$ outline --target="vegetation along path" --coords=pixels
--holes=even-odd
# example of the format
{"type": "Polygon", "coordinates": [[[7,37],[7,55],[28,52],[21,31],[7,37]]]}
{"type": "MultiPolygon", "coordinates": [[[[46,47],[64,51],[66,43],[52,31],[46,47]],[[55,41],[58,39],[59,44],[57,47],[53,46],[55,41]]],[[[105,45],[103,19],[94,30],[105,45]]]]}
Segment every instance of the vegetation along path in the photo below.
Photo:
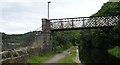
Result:
{"type": "Polygon", "coordinates": [[[73,47],[67,50],[62,53],[56,55],[52,58],[51,58],[48,60],[43,63],[59,63],[59,59],[60,60],[66,57],[67,56],[69,56],[72,51],[73,50],[75,49],[73,47]]]}

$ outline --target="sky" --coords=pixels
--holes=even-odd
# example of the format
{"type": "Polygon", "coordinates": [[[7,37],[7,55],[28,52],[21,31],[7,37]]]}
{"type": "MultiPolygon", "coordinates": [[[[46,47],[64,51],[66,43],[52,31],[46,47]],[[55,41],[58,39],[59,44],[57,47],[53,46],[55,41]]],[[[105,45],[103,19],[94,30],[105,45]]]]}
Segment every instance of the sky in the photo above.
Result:
{"type": "Polygon", "coordinates": [[[48,4],[48,3],[46,2],[51,1],[50,6],[50,19],[66,18],[79,17],[88,17],[95,13],[99,10],[100,10],[100,9],[104,3],[108,2],[110,0],[0,0],[0,32],[3,32],[7,34],[22,34],[28,32],[33,31],[42,26],[41,19],[43,18],[47,18],[48,4]]]}

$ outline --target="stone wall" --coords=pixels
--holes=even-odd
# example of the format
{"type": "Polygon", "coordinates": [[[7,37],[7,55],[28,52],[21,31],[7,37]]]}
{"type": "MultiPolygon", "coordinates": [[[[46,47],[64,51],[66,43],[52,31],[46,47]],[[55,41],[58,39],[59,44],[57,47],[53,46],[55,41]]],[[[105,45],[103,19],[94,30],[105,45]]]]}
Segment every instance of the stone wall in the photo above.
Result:
{"type": "Polygon", "coordinates": [[[7,62],[7,64],[10,63],[23,63],[21,64],[23,65],[23,64],[26,65],[28,60],[30,56],[37,55],[49,52],[53,51],[52,50],[51,36],[50,25],[50,20],[44,19],[42,19],[42,32],[36,36],[34,41],[31,42],[33,43],[30,47],[22,48],[22,51],[21,49],[17,50],[11,50],[7,52],[4,52],[6,53],[2,55],[2,58],[5,59],[2,63],[2,65],[6,64],[7,62]]]}
{"type": "Polygon", "coordinates": [[[22,52],[24,51],[17,51],[13,50],[9,52],[7,52],[3,54],[2,55],[3,60],[2,61],[2,65],[6,65],[7,63],[7,65],[12,64],[18,64],[27,65],[28,61],[31,56],[33,56],[41,54],[44,54],[49,51],[46,49],[39,48],[35,48],[31,47],[33,48],[27,48],[26,51],[22,52]]]}

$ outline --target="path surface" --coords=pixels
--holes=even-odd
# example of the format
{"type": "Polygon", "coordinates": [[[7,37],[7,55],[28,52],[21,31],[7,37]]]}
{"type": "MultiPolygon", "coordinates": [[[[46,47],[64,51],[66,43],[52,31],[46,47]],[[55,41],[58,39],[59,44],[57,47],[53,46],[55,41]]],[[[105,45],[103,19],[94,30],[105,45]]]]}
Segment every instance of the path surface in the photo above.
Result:
{"type": "MultiPolygon", "coordinates": [[[[73,52],[71,51],[76,49],[71,48],[69,49],[68,50],[63,52],[63,53],[55,55],[53,58],[51,58],[45,62],[43,63],[60,63],[58,61],[62,59],[66,56],[69,56],[70,54],[70,52],[73,52]]],[[[76,52],[76,56],[72,59],[77,63],[79,64],[77,65],[82,65],[80,60],[79,59],[79,53],[77,48],[76,52]]]]}
{"type": "Polygon", "coordinates": [[[79,64],[77,65],[82,65],[80,60],[79,59],[79,50],[77,48],[76,52],[76,56],[72,59],[77,63],[79,64]]]}
{"type": "Polygon", "coordinates": [[[51,58],[45,62],[43,63],[58,63],[58,61],[62,59],[66,56],[69,56],[70,54],[70,49],[72,48],[68,49],[68,50],[63,52],[63,53],[55,55],[53,58],[51,58]]]}

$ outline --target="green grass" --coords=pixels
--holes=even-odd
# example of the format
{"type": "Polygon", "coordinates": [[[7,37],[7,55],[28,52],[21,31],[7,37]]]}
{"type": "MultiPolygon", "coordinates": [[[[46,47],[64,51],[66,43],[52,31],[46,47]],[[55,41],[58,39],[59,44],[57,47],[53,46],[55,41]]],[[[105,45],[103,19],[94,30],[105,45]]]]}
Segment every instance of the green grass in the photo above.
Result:
{"type": "Polygon", "coordinates": [[[29,65],[40,65],[40,63],[44,62],[55,55],[54,53],[49,53],[47,54],[43,55],[45,54],[41,55],[35,56],[30,57],[28,61],[29,65]]]}
{"type": "MultiPolygon", "coordinates": [[[[40,63],[42,63],[51,58],[56,54],[61,53],[67,49],[60,49],[62,50],[58,50],[61,52],[51,53],[40,55],[30,57],[28,61],[29,65],[40,65],[40,63]]],[[[73,60],[74,56],[75,58],[76,52],[77,51],[73,51],[70,56],[65,58],[65,59],[62,60],[64,60],[67,58],[66,62],[69,63],[67,62],[71,63],[75,63],[73,60]],[[70,57],[70,58],[69,59],[69,57],[70,57]]],[[[62,61],[61,61],[61,63],[65,63],[62,61]]],[[[62,65],[63,65],[64,64],[62,64],[62,65]]],[[[71,64],[70,63],[70,65],[71,65],[71,64]]]]}
{"type": "Polygon", "coordinates": [[[76,55],[76,50],[75,50],[71,52],[70,56],[67,56],[59,61],[60,64],[58,65],[66,65],[66,63],[70,65],[77,65],[77,64],[73,59],[76,55]]]}
{"type": "Polygon", "coordinates": [[[117,46],[112,49],[109,49],[108,52],[118,58],[120,58],[120,47],[117,46]]]}
{"type": "Polygon", "coordinates": [[[28,61],[28,64],[31,65],[40,65],[40,63],[42,63],[51,58],[56,54],[58,54],[63,52],[67,49],[65,47],[64,49],[60,49],[58,52],[54,53],[50,53],[39,55],[30,57],[28,61]]]}

